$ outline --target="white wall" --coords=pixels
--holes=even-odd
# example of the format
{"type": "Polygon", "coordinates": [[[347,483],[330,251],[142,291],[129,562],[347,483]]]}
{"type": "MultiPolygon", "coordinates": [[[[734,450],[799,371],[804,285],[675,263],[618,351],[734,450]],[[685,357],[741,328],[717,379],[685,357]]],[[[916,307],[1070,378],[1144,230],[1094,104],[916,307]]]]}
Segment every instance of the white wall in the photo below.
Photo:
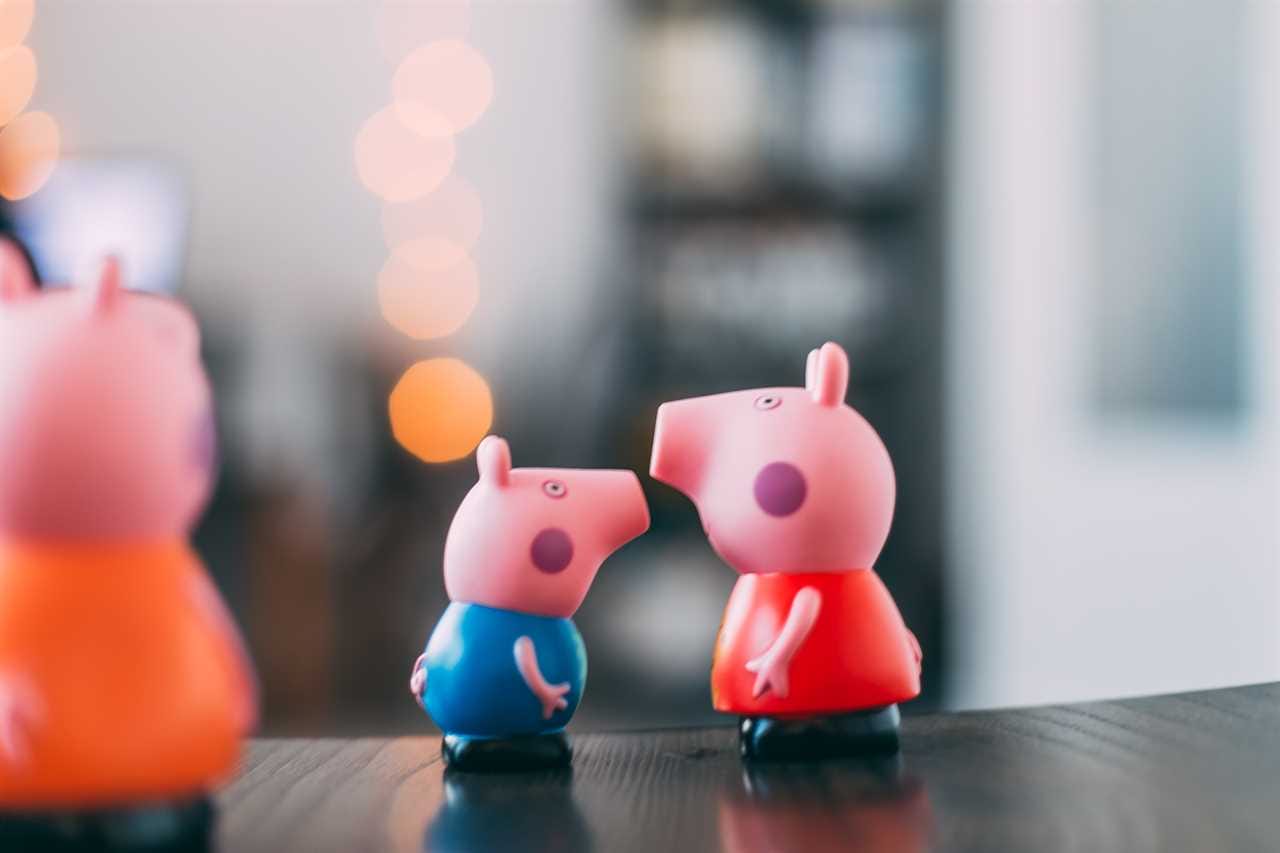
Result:
{"type": "Polygon", "coordinates": [[[1089,340],[1085,299],[1093,267],[1088,190],[1090,23],[1087,3],[969,2],[956,5],[953,46],[953,126],[949,404],[953,422],[949,508],[955,573],[953,698],[961,706],[1033,703],[1196,688],[1280,678],[1280,381],[1276,345],[1280,324],[1280,247],[1274,239],[1280,202],[1280,127],[1274,95],[1280,30],[1274,4],[1252,3],[1252,82],[1250,283],[1251,409],[1236,427],[1167,423],[1122,429],[1093,423],[1080,400],[1089,340]]]}

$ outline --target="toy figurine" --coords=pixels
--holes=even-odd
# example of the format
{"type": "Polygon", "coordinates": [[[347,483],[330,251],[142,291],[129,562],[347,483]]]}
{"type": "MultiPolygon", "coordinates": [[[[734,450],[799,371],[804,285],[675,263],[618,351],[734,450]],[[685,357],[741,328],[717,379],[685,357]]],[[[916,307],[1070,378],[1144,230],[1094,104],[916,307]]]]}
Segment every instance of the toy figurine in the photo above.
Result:
{"type": "Polygon", "coordinates": [[[572,620],[604,558],[649,528],[648,510],[636,475],[628,471],[552,469],[513,469],[505,440],[490,435],[476,449],[480,479],[460,505],[445,541],[444,576],[450,603],[413,668],[409,689],[444,732],[442,753],[451,767],[461,770],[512,769],[567,765],[572,757],[564,730],[581,698],[586,676],[586,656],[582,640],[572,620]]]}
{"type": "Polygon", "coordinates": [[[798,758],[897,750],[898,703],[916,697],[920,689],[920,648],[873,568],[889,533],[895,498],[895,478],[888,453],[872,426],[844,402],[849,372],[847,357],[838,345],[829,342],[809,356],[806,387],[751,390],[667,403],[658,410],[651,475],[688,495],[697,506],[711,546],[741,575],[730,597],[717,640],[712,675],[712,703],[718,711],[741,715],[740,746],[747,759],[798,758]]]}
{"type": "Polygon", "coordinates": [[[208,833],[208,792],[237,766],[242,739],[256,720],[256,692],[252,672],[232,621],[186,538],[209,493],[216,460],[210,391],[199,359],[199,331],[190,313],[169,299],[122,291],[117,263],[108,259],[93,287],[38,291],[17,251],[0,251],[0,840],[19,836],[157,845],[165,834],[208,833]]]}

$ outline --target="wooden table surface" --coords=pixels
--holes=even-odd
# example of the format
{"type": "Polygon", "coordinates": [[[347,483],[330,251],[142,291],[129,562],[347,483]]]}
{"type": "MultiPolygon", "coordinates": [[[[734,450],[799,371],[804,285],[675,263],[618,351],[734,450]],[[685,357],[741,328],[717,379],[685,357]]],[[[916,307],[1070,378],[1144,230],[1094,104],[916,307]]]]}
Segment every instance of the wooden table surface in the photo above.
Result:
{"type": "Polygon", "coordinates": [[[1042,708],[920,716],[904,719],[902,756],[897,762],[784,765],[748,770],[739,762],[733,728],[575,735],[576,757],[572,771],[490,776],[444,774],[435,737],[345,740],[262,740],[251,744],[242,775],[219,797],[219,849],[229,851],[579,851],[924,851],[1142,851],[1280,851],[1280,684],[1196,693],[1042,708]]]}

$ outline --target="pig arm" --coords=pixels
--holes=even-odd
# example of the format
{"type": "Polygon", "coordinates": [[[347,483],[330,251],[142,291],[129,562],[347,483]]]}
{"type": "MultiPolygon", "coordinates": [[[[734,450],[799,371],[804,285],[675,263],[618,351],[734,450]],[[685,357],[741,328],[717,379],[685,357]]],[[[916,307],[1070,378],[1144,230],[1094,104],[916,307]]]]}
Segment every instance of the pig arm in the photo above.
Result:
{"type": "Polygon", "coordinates": [[[817,589],[806,586],[796,594],[792,602],[787,619],[780,633],[766,651],[746,664],[748,670],[757,674],[752,695],[757,698],[770,689],[778,698],[786,698],[789,692],[788,670],[791,661],[812,630],[821,609],[821,596],[817,589]]]}
{"type": "Polygon", "coordinates": [[[570,689],[570,683],[549,684],[542,675],[537,661],[535,645],[529,636],[521,636],[514,644],[514,656],[517,669],[528,688],[541,703],[543,719],[549,719],[556,711],[566,708],[568,704],[564,696],[570,689]]]}
{"type": "Polygon", "coordinates": [[[18,673],[0,673],[0,762],[18,766],[25,763],[29,755],[28,737],[30,730],[43,720],[45,707],[40,695],[29,679],[18,673]]]}
{"type": "Polygon", "coordinates": [[[427,656],[425,652],[415,660],[411,674],[409,685],[410,692],[420,704],[424,704],[424,692],[427,681],[427,672],[424,664],[427,656]]]}
{"type": "Polygon", "coordinates": [[[197,567],[192,573],[189,583],[189,594],[197,612],[212,628],[218,642],[225,666],[231,678],[237,701],[237,723],[242,733],[247,734],[256,727],[258,719],[258,685],[250,657],[242,641],[237,627],[216,589],[203,570],[197,567]]]}

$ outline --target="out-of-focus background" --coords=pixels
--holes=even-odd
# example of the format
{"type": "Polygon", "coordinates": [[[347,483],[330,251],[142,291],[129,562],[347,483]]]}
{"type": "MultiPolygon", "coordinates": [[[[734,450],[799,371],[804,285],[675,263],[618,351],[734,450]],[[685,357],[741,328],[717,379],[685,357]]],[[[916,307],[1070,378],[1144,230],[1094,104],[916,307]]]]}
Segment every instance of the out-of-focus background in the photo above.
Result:
{"type": "Polygon", "coordinates": [[[47,280],[68,281],[104,250],[121,252],[133,286],[177,294],[196,309],[219,405],[224,471],[196,541],[243,626],[261,671],[268,732],[407,732],[429,725],[405,689],[410,666],[445,603],[439,560],[449,518],[476,475],[470,450],[488,428],[509,438],[517,465],[624,466],[643,474],[654,530],[606,563],[577,618],[591,654],[591,683],[576,726],[595,729],[711,720],[706,684],[712,639],[734,575],[708,548],[690,503],[645,476],[655,408],[663,399],[802,380],[805,353],[828,338],[844,344],[853,360],[849,400],[880,429],[899,470],[899,512],[879,569],[925,649],[925,709],[1032,703],[1203,687],[1280,678],[1280,91],[1280,7],[1266,0],[1081,0],[1059,3],[910,0],[596,0],[401,2],[0,0],[0,196],[0,220],[26,243],[47,280]]]}

